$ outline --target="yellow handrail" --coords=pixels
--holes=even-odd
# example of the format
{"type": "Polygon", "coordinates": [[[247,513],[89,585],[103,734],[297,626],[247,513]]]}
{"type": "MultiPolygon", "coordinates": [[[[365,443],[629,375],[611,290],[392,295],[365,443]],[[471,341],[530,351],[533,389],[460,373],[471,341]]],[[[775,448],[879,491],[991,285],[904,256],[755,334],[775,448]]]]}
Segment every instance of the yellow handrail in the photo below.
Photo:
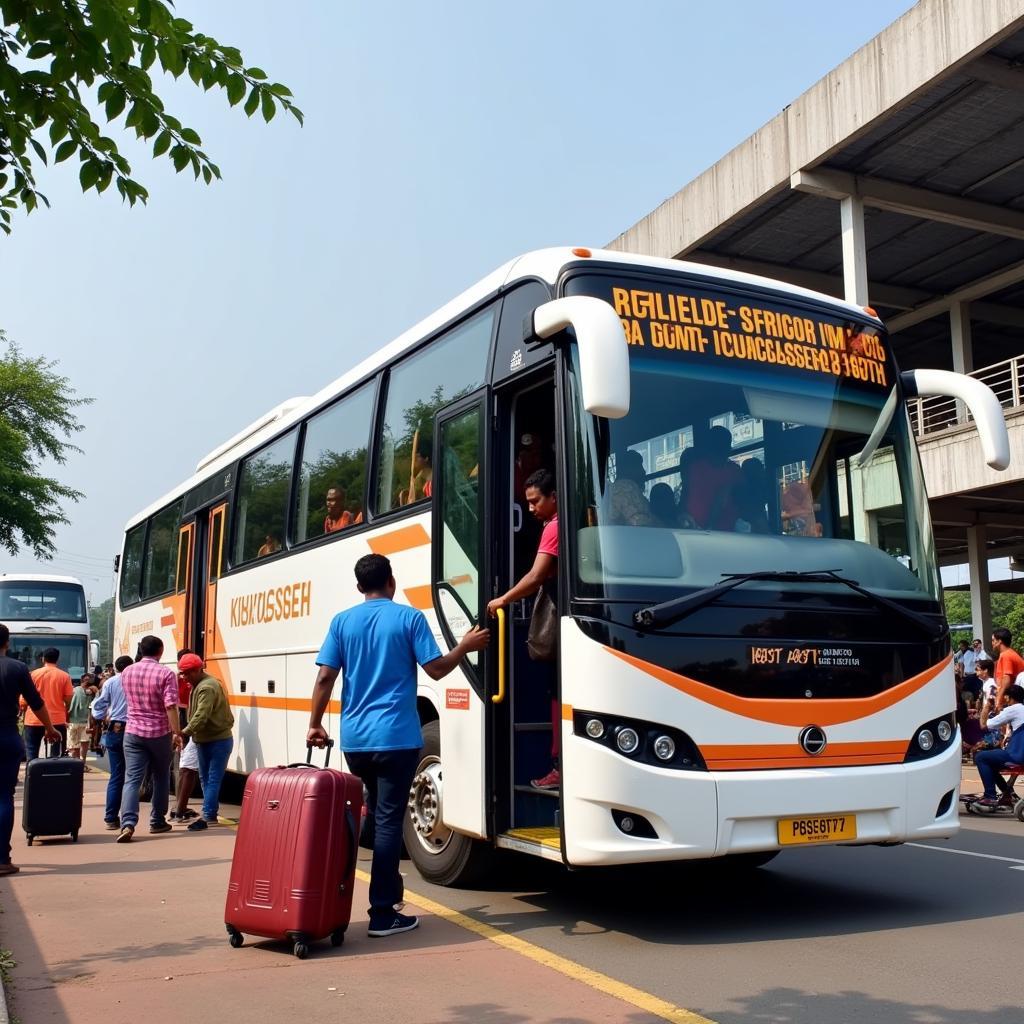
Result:
{"type": "Polygon", "coordinates": [[[504,608],[498,608],[497,612],[498,630],[498,692],[491,697],[492,703],[499,704],[504,703],[506,692],[506,635],[505,626],[506,614],[504,608]]]}

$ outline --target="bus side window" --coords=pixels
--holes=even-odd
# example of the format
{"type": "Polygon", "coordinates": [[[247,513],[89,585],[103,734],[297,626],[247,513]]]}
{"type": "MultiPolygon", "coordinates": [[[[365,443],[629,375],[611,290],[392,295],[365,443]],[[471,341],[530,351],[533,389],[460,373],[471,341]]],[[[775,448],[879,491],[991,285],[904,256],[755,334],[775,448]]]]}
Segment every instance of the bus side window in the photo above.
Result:
{"type": "Polygon", "coordinates": [[[281,550],[285,535],[288,499],[297,432],[293,430],[286,435],[242,462],[237,504],[234,513],[233,556],[232,563],[238,565],[271,555],[281,550]]]}

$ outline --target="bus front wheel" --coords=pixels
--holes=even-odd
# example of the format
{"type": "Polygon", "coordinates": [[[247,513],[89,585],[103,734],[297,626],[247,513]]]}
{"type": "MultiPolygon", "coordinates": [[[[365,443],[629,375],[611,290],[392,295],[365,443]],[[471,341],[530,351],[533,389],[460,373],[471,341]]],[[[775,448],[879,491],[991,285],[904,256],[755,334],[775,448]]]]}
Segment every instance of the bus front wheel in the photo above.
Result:
{"type": "Polygon", "coordinates": [[[443,819],[443,795],[444,773],[440,742],[440,723],[434,720],[423,727],[423,748],[411,789],[403,830],[406,849],[422,877],[431,883],[446,886],[470,885],[481,879],[487,868],[492,851],[487,844],[458,833],[447,827],[443,819]]]}

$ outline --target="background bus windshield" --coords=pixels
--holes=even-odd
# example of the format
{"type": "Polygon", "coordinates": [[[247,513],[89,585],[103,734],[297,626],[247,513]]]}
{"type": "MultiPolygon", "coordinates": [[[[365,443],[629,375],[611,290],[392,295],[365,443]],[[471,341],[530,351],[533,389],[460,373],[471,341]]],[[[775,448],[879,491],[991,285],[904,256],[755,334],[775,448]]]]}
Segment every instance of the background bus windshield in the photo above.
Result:
{"type": "Polygon", "coordinates": [[[575,400],[577,444],[575,471],[578,581],[583,595],[660,600],[677,591],[720,583],[723,573],[835,569],[871,588],[902,597],[937,597],[938,581],[921,473],[905,413],[899,406],[872,460],[860,467],[855,457],[864,447],[897,380],[884,340],[874,329],[778,302],[773,296],[714,293],[688,282],[651,284],[589,276],[570,280],[567,292],[597,295],[616,305],[630,343],[631,411],[625,419],[595,423],[575,400]]]}
{"type": "Polygon", "coordinates": [[[21,661],[32,671],[43,666],[42,652],[49,648],[56,648],[59,653],[58,667],[69,674],[73,680],[78,680],[86,670],[88,649],[86,637],[12,634],[8,655],[21,661]]]}
{"type": "Polygon", "coordinates": [[[84,592],[80,584],[32,580],[6,581],[0,580],[0,621],[49,621],[86,622],[86,606],[84,592]]]}

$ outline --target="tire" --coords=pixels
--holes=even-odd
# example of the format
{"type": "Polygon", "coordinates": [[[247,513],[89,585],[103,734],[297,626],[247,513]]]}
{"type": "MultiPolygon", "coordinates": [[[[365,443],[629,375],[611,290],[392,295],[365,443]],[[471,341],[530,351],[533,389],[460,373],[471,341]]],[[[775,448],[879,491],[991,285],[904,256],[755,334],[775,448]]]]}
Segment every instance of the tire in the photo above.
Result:
{"type": "Polygon", "coordinates": [[[302,942],[296,942],[293,947],[293,954],[297,959],[304,960],[309,956],[309,946],[302,942]]]}
{"type": "Polygon", "coordinates": [[[440,723],[434,720],[423,727],[423,749],[410,795],[409,808],[403,824],[403,837],[409,855],[422,877],[433,884],[456,887],[474,885],[481,881],[487,873],[494,851],[488,844],[447,829],[443,822],[443,802],[442,797],[443,775],[440,740],[440,723]]]}
{"type": "Polygon", "coordinates": [[[239,948],[243,945],[244,939],[242,934],[236,930],[231,930],[229,933],[229,943],[232,948],[239,948]]]}
{"type": "Polygon", "coordinates": [[[331,933],[330,940],[332,947],[339,947],[344,943],[345,937],[345,929],[338,929],[331,933]]]}

